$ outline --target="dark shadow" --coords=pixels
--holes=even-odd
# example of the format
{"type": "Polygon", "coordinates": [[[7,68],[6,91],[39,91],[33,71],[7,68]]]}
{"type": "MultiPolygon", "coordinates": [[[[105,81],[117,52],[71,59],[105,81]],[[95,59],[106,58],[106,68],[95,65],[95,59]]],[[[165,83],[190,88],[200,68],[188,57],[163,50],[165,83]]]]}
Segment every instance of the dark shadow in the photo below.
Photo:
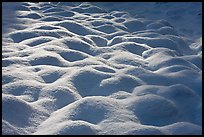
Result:
{"type": "Polygon", "coordinates": [[[13,24],[17,24],[16,16],[16,12],[15,8],[21,3],[13,2],[2,2],[2,34],[10,32],[12,30],[9,30],[10,26],[13,24]]]}

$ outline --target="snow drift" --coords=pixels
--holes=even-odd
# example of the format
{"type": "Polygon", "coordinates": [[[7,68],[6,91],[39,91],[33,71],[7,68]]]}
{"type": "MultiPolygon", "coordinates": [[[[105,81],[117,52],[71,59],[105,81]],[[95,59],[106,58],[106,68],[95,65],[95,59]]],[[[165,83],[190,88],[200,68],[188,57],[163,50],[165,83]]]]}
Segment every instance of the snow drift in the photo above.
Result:
{"type": "Polygon", "coordinates": [[[200,11],[201,3],[161,3],[74,3],[64,2],[38,3],[23,2],[19,3],[3,3],[3,17],[2,26],[3,30],[2,49],[2,134],[32,134],[36,135],[43,134],[65,134],[69,135],[78,134],[91,134],[159,135],[202,134],[202,128],[202,43],[200,23],[200,11]],[[197,26],[192,25],[194,20],[186,22],[177,19],[187,15],[192,19],[195,19],[197,26]],[[189,37],[189,31],[193,31],[193,37],[189,37]],[[186,30],[181,24],[185,23],[186,30]],[[198,8],[198,13],[194,10],[198,8]]]}

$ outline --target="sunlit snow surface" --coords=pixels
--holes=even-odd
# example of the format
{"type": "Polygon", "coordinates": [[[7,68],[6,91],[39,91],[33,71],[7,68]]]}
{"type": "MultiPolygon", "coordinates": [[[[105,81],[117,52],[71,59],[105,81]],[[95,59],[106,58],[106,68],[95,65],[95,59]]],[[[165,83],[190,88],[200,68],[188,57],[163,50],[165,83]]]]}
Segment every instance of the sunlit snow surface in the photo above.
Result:
{"type": "Polygon", "coordinates": [[[98,134],[153,135],[164,134],[168,135],[193,134],[202,134],[202,128],[202,54],[202,37],[201,33],[202,23],[201,3],[64,3],[24,3],[3,3],[2,36],[2,134],[75,134],[98,134]]]}

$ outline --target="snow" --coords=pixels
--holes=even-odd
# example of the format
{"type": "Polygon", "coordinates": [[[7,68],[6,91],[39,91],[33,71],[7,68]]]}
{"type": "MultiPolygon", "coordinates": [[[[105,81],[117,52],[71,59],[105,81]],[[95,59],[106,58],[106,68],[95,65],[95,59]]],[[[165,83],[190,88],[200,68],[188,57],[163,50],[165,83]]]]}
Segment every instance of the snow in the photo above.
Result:
{"type": "Polygon", "coordinates": [[[118,2],[41,2],[37,3],[27,2],[15,2],[11,3],[3,2],[2,7],[2,87],[2,134],[23,135],[31,134],[36,135],[129,135],[202,135],[202,29],[202,14],[200,2],[191,2],[187,3],[179,2],[151,2],[147,3],[139,2],[124,3],[118,2]]]}

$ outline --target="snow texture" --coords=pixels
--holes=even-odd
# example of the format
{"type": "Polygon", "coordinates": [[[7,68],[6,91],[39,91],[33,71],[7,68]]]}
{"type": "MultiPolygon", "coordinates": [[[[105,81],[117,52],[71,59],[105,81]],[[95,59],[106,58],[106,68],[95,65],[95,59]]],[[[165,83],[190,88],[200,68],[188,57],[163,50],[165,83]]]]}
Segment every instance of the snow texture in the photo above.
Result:
{"type": "Polygon", "coordinates": [[[56,135],[60,134],[69,135],[134,135],[198,135],[202,134],[202,21],[201,3],[155,2],[146,3],[140,2],[123,3],[73,2],[45,2],[33,3],[29,2],[9,3],[3,2],[2,9],[3,13],[2,22],[2,125],[2,135],[24,135],[28,134],[39,135],[56,135]]]}

